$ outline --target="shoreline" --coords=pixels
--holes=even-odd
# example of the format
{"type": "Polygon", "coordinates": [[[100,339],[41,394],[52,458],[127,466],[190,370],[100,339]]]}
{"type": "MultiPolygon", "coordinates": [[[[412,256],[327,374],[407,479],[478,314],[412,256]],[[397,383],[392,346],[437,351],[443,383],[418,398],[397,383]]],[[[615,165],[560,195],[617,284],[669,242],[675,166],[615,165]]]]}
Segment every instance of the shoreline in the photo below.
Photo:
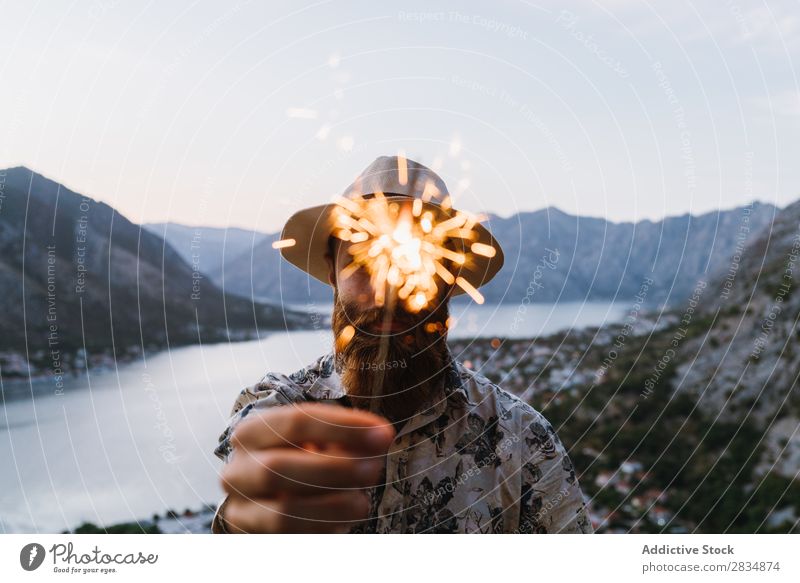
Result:
{"type": "Polygon", "coordinates": [[[162,515],[155,514],[149,519],[118,523],[102,526],[98,526],[93,523],[85,522],[71,530],[61,531],[61,534],[210,534],[211,522],[216,511],[216,504],[206,504],[198,510],[187,509],[179,513],[173,509],[169,509],[162,515]]]}

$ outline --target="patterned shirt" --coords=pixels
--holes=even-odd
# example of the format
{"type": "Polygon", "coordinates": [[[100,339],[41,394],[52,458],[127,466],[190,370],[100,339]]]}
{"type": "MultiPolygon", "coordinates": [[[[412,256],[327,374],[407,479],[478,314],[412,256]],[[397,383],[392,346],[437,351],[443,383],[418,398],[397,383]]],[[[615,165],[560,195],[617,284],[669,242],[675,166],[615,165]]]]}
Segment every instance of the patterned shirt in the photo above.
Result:
{"type": "MultiPolygon", "coordinates": [[[[371,502],[369,518],[351,528],[350,533],[592,533],[593,529],[572,462],[550,423],[539,411],[465,366],[450,355],[450,366],[445,381],[444,396],[428,409],[418,412],[401,427],[387,453],[384,483],[368,489],[371,502]]],[[[324,401],[347,404],[346,392],[341,385],[334,352],[330,352],[290,376],[270,372],[259,382],[241,391],[232,408],[229,424],[220,437],[214,453],[227,463],[231,451],[230,436],[236,425],[253,410],[308,401],[324,401]]],[[[212,521],[212,533],[224,533],[224,498],[212,521]]]]}

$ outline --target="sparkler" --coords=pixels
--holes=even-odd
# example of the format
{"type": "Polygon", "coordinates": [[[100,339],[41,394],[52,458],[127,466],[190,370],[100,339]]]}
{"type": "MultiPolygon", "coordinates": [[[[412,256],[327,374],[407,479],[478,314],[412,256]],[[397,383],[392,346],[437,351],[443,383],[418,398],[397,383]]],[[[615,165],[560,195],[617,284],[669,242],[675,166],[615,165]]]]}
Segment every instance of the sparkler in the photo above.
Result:
{"type": "MultiPolygon", "coordinates": [[[[430,200],[434,189],[426,188],[422,198],[409,199],[411,204],[402,204],[377,191],[372,198],[359,197],[353,198],[336,197],[333,213],[334,227],[333,236],[351,243],[349,250],[353,260],[341,271],[340,278],[345,279],[362,267],[367,268],[375,295],[375,305],[382,306],[386,303],[387,287],[411,313],[419,312],[438,296],[440,280],[460,287],[480,305],[485,301],[481,293],[463,277],[455,275],[445,264],[460,266],[470,265],[470,253],[492,258],[496,252],[492,246],[477,241],[478,233],[475,228],[481,217],[463,211],[445,212],[452,207],[447,196],[439,206],[443,213],[426,210],[422,203],[430,200]],[[459,247],[467,252],[453,250],[451,246],[459,247]],[[462,244],[450,245],[460,239],[462,244]]],[[[276,249],[293,246],[296,242],[293,238],[273,242],[272,247],[276,249]]]]}
{"type": "MultiPolygon", "coordinates": [[[[419,196],[403,196],[376,191],[368,195],[352,195],[336,197],[330,211],[332,236],[349,243],[348,251],[352,258],[339,272],[339,279],[346,279],[362,268],[368,272],[376,306],[384,307],[383,330],[390,330],[395,306],[401,303],[409,313],[418,313],[439,298],[442,284],[457,286],[480,304],[485,300],[473,284],[461,274],[463,268],[475,268],[481,263],[476,256],[491,258],[496,254],[495,248],[483,242],[479,223],[484,217],[453,209],[449,193],[442,197],[434,181],[428,181],[419,196]]],[[[397,157],[397,181],[402,185],[408,184],[410,172],[404,154],[397,157]]],[[[354,337],[357,330],[351,325],[344,328],[335,340],[337,350],[343,349],[354,337]]],[[[427,322],[425,330],[430,333],[442,333],[453,324],[449,318],[447,322],[427,322]]],[[[282,239],[271,244],[276,249],[295,246],[295,239],[282,239]]],[[[378,359],[385,358],[390,340],[387,335],[381,342],[378,359]]],[[[408,190],[419,192],[416,188],[408,190]]]]}
{"type": "MultiPolygon", "coordinates": [[[[446,263],[461,266],[468,265],[471,253],[491,257],[496,253],[493,247],[476,241],[478,234],[474,227],[480,218],[462,210],[446,215],[441,219],[431,210],[425,210],[423,203],[433,196],[431,188],[425,188],[422,198],[408,199],[412,204],[402,204],[377,191],[372,198],[359,197],[353,198],[337,197],[334,212],[334,236],[351,244],[349,250],[353,260],[341,271],[341,277],[346,278],[363,266],[367,269],[374,292],[376,305],[383,306],[386,301],[386,288],[397,296],[409,312],[416,313],[438,297],[440,280],[449,285],[457,284],[478,303],[483,303],[484,297],[466,279],[451,272],[446,263]],[[457,246],[468,251],[454,251],[448,243],[459,240],[465,243],[457,246]]],[[[439,208],[451,208],[448,196],[439,208]]]]}

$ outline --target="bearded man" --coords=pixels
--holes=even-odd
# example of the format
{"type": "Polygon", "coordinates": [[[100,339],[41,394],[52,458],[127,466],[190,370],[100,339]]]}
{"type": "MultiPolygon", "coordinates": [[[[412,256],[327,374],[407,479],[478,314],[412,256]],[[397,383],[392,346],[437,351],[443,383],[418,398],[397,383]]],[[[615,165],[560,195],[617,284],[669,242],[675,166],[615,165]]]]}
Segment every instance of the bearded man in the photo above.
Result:
{"type": "MultiPolygon", "coordinates": [[[[334,236],[333,203],[299,211],[288,220],[281,237],[296,243],[280,250],[285,259],[334,288],[333,350],[290,376],[273,371],[238,395],[215,453],[226,463],[220,479],[227,495],[218,507],[211,527],[214,533],[348,532],[353,533],[589,533],[594,532],[572,462],[551,424],[536,409],[465,366],[450,353],[447,343],[449,297],[487,283],[503,265],[501,246],[481,223],[475,224],[476,241],[493,252],[476,255],[459,265],[447,264],[454,276],[449,283],[440,278],[435,296],[421,308],[411,310],[391,294],[388,301],[378,301],[372,273],[362,265],[354,264],[353,241],[334,236]]],[[[449,199],[445,182],[432,170],[412,160],[384,155],[368,166],[342,195],[348,199],[382,196],[402,208],[416,205],[445,220],[455,212],[441,202],[449,199]]]]}

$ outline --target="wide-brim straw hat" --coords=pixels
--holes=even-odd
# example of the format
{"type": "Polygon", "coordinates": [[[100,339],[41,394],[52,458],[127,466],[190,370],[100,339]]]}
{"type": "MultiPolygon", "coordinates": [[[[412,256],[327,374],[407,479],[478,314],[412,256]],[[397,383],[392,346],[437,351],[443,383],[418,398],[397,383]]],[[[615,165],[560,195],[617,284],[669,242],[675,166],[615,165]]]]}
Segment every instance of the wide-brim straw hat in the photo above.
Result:
{"type": "MultiPolygon", "coordinates": [[[[450,198],[445,182],[433,170],[413,160],[398,156],[381,156],[365,168],[342,194],[344,198],[355,199],[361,197],[368,198],[378,192],[382,193],[388,201],[406,202],[417,198],[422,200],[423,211],[430,210],[439,221],[455,216],[456,210],[448,206],[443,207],[442,202],[450,198]]],[[[282,231],[281,240],[294,239],[294,245],[281,247],[280,252],[286,260],[325,284],[330,285],[325,255],[328,251],[328,239],[335,229],[334,220],[334,210],[338,205],[334,202],[299,210],[288,219],[282,231]]],[[[504,264],[504,257],[500,244],[481,223],[477,222],[473,228],[478,237],[469,245],[476,242],[493,247],[496,253],[490,257],[469,252],[469,260],[459,267],[452,275],[462,277],[476,289],[491,280],[504,264]]],[[[462,240],[453,239],[456,246],[454,250],[469,251],[462,240]]],[[[465,293],[461,287],[454,285],[451,296],[465,293]]]]}

